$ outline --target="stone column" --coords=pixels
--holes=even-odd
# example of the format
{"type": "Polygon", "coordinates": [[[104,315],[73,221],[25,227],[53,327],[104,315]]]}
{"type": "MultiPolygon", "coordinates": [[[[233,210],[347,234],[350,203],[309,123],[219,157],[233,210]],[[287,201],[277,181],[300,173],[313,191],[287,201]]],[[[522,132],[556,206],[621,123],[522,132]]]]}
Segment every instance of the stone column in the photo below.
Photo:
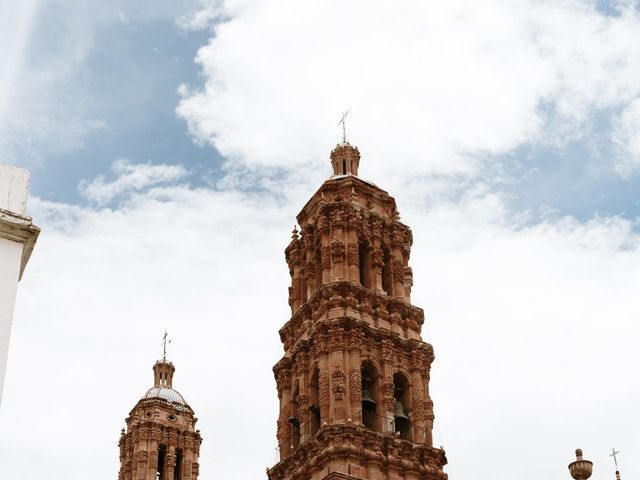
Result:
{"type": "Polygon", "coordinates": [[[349,350],[349,376],[350,408],[347,414],[352,420],[355,423],[362,424],[362,390],[361,367],[361,352],[359,348],[351,347],[349,350]]]}
{"type": "Polygon", "coordinates": [[[290,452],[291,438],[288,419],[290,415],[291,387],[290,388],[290,381],[289,384],[283,387],[280,399],[280,413],[278,421],[278,428],[277,432],[280,454],[280,458],[283,459],[289,456],[290,452]]]}
{"type": "Polygon", "coordinates": [[[348,271],[347,280],[358,284],[360,280],[359,261],[359,247],[357,231],[358,222],[358,218],[355,213],[350,213],[347,224],[348,226],[346,238],[347,248],[347,259],[348,271]]]}
{"type": "Polygon", "coordinates": [[[150,453],[149,457],[149,461],[147,471],[147,478],[155,480],[157,471],[158,453],[158,443],[156,439],[154,439],[154,433],[153,429],[150,433],[150,438],[148,444],[148,448],[150,453]]]}
{"type": "Polygon", "coordinates": [[[391,255],[391,262],[394,297],[400,299],[404,300],[406,292],[404,281],[404,274],[405,276],[403,257],[401,248],[394,246],[391,255]]]}
{"type": "Polygon", "coordinates": [[[423,386],[424,382],[422,378],[421,371],[417,366],[411,370],[411,384],[412,396],[411,400],[412,404],[412,418],[411,418],[413,430],[413,441],[417,443],[426,443],[425,418],[425,394],[423,386]]]}
{"type": "Polygon", "coordinates": [[[322,427],[324,423],[330,423],[330,407],[331,401],[330,384],[329,361],[328,356],[325,352],[319,356],[319,403],[321,419],[321,423],[320,427],[322,427]]]}
{"type": "Polygon", "coordinates": [[[382,283],[382,269],[384,262],[384,255],[381,246],[380,240],[376,238],[372,239],[371,256],[370,254],[371,262],[371,289],[378,292],[383,292],[382,283]]]}
{"type": "Polygon", "coordinates": [[[383,421],[383,426],[382,431],[385,433],[390,433],[394,431],[393,426],[395,399],[394,394],[395,386],[393,380],[393,375],[395,371],[393,360],[393,348],[386,339],[381,346],[382,373],[381,384],[381,388],[383,407],[381,410],[383,416],[386,417],[383,421]]]}
{"type": "Polygon", "coordinates": [[[331,406],[329,423],[341,422],[346,420],[346,403],[348,403],[346,385],[346,376],[344,372],[344,352],[341,350],[335,350],[331,352],[330,367],[331,372],[330,377],[331,392],[330,401],[331,406]]]}
{"type": "Polygon", "coordinates": [[[174,476],[174,472],[176,464],[176,459],[175,448],[174,444],[167,447],[166,460],[166,480],[173,480],[174,476]]]}
{"type": "Polygon", "coordinates": [[[403,249],[404,245],[404,240],[402,232],[399,227],[395,226],[389,233],[390,248],[391,260],[390,258],[394,297],[400,299],[405,299],[406,293],[404,280],[405,274],[405,261],[403,249]]]}

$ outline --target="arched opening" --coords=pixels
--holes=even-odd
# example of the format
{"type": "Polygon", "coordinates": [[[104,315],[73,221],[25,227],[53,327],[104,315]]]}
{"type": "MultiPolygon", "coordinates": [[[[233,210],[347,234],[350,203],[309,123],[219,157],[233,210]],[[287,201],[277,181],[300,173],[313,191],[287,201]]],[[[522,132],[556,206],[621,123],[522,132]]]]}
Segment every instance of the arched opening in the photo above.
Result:
{"type": "Polygon", "coordinates": [[[361,368],[362,414],[362,422],[365,428],[376,431],[380,431],[380,420],[377,414],[379,402],[379,376],[376,367],[370,361],[364,361],[361,368]]]}
{"type": "Polygon", "coordinates": [[[371,250],[370,245],[368,241],[364,241],[359,244],[359,263],[360,283],[363,287],[367,288],[371,288],[371,250]]]}
{"type": "Polygon", "coordinates": [[[345,175],[346,175],[347,171],[346,166],[346,162],[347,161],[343,160],[342,165],[342,174],[345,175]]]}
{"type": "Polygon", "coordinates": [[[408,416],[408,409],[410,394],[409,382],[406,376],[399,372],[396,372],[393,377],[394,385],[394,396],[395,400],[394,409],[394,420],[395,430],[399,437],[406,440],[411,440],[411,435],[410,420],[408,416]]]}
{"type": "Polygon", "coordinates": [[[317,367],[314,370],[310,380],[309,389],[310,403],[309,407],[310,415],[310,427],[309,432],[312,437],[319,429],[321,424],[321,420],[319,402],[319,371],[317,367]]]}
{"type": "Polygon", "coordinates": [[[157,465],[156,480],[167,480],[166,475],[166,470],[167,464],[166,460],[167,454],[167,448],[165,444],[161,444],[158,449],[158,458],[157,465]]]}
{"type": "Polygon", "coordinates": [[[300,445],[300,423],[298,413],[298,402],[299,390],[297,380],[292,392],[291,401],[290,416],[288,420],[290,425],[291,447],[292,450],[296,448],[300,445]]]}
{"type": "Polygon", "coordinates": [[[322,272],[321,251],[319,247],[315,253],[315,288],[316,290],[320,288],[322,284],[322,272]]]}
{"type": "Polygon", "coordinates": [[[182,477],[183,461],[183,453],[182,449],[178,448],[175,453],[176,458],[175,461],[175,465],[174,476],[173,480],[182,480],[183,476],[182,477]]]}
{"type": "Polygon", "coordinates": [[[382,287],[387,295],[393,295],[393,289],[392,266],[392,260],[390,252],[388,247],[383,247],[383,259],[382,282],[382,287]]]}

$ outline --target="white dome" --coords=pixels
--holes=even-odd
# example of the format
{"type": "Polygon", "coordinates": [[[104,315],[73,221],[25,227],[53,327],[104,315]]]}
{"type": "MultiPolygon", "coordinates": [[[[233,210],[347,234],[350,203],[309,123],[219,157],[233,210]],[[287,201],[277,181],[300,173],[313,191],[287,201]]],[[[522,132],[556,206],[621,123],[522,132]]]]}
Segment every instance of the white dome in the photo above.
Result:
{"type": "Polygon", "coordinates": [[[186,405],[186,402],[181,394],[175,390],[165,387],[154,387],[149,389],[146,393],[143,398],[145,399],[156,398],[160,398],[165,400],[171,403],[177,403],[181,405],[186,405]]]}

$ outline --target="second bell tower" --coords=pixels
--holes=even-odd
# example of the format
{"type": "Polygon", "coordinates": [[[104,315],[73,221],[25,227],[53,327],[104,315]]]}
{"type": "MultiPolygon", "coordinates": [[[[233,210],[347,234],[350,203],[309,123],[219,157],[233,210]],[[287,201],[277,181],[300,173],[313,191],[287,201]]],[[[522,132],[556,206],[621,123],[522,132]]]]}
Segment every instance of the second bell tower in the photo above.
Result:
{"type": "Polygon", "coordinates": [[[334,175],[323,184],[296,217],[302,231],[294,230],[292,240],[285,252],[292,280],[288,295],[293,317],[280,329],[285,355],[274,367],[280,405],[277,433],[281,461],[268,471],[269,480],[372,479],[446,480],[443,467],[447,463],[444,451],[432,446],[433,406],[429,393],[429,372],[434,356],[432,347],[420,339],[424,316],[423,310],[410,304],[412,273],[409,263],[412,237],[410,228],[400,222],[394,199],[385,191],[357,176],[360,159],[359,150],[344,142],[330,152],[334,175]]]}

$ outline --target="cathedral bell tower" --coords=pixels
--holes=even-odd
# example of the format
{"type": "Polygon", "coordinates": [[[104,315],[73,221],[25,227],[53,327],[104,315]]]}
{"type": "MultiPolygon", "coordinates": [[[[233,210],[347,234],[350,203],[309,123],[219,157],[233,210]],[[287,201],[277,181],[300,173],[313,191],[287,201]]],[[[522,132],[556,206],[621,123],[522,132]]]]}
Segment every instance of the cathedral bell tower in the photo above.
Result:
{"type": "Polygon", "coordinates": [[[285,352],[283,358],[273,367],[281,407],[276,429],[281,460],[267,472],[270,480],[373,479],[447,480],[443,467],[447,462],[444,451],[432,446],[433,406],[429,393],[430,366],[434,358],[432,346],[421,340],[420,333],[424,318],[423,310],[411,304],[412,271],[409,262],[412,239],[411,229],[400,222],[394,199],[385,191],[357,176],[360,159],[359,151],[345,141],[330,152],[334,176],[327,179],[296,217],[302,231],[294,230],[292,240],[285,252],[292,280],[288,295],[293,317],[279,330],[285,352]]]}
{"type": "Polygon", "coordinates": [[[126,420],[127,428],[122,430],[119,442],[121,465],[117,480],[197,480],[199,471],[198,457],[201,441],[200,431],[194,429],[197,419],[182,395],[172,388],[172,383],[175,367],[163,357],[162,361],[157,361],[153,367],[154,377],[154,384],[137,403],[126,420]]]}

